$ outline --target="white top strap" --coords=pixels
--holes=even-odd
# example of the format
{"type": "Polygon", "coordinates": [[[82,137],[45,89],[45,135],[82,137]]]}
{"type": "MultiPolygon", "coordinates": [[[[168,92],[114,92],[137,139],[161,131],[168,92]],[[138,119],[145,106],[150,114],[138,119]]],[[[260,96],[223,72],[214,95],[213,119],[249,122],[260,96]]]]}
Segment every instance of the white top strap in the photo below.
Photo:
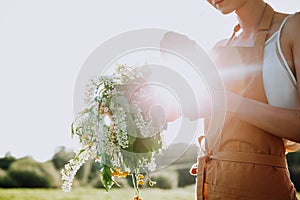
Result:
{"type": "Polygon", "coordinates": [[[296,79],[289,66],[288,65],[288,64],[283,54],[281,47],[280,38],[282,30],[287,20],[292,16],[294,15],[292,14],[293,15],[289,15],[285,18],[280,26],[279,30],[278,31],[277,43],[277,47],[279,52],[279,54],[281,58],[284,63],[283,63],[285,68],[287,71],[294,85],[297,87],[297,83],[296,79]]]}

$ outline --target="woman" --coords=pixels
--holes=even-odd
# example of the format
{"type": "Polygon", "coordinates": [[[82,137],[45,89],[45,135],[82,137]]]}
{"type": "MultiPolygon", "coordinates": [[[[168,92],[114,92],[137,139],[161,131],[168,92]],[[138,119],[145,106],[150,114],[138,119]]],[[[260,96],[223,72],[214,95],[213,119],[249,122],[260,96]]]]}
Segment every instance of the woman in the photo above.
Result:
{"type": "Polygon", "coordinates": [[[224,127],[217,137],[208,135],[205,136],[206,149],[205,156],[198,157],[197,194],[197,199],[226,199],[230,200],[237,199],[273,199],[283,200],[296,199],[296,193],[293,185],[290,180],[285,158],[285,151],[290,148],[286,141],[300,142],[300,110],[299,106],[300,92],[300,37],[300,14],[289,15],[276,12],[262,0],[209,0],[210,4],[224,14],[235,12],[239,23],[235,28],[234,33],[230,39],[219,42],[214,49],[215,62],[222,76],[227,94],[227,115],[224,127]],[[235,71],[234,76],[226,77],[224,71],[235,71]],[[214,146],[211,141],[218,140],[214,146]]]}

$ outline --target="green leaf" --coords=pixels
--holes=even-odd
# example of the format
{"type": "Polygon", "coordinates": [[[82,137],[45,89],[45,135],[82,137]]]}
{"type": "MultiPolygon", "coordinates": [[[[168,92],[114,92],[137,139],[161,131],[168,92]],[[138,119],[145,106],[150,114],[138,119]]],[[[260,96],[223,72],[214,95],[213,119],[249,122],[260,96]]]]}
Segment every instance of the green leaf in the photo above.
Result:
{"type": "Polygon", "coordinates": [[[74,121],[71,125],[71,137],[73,138],[75,134],[75,128],[74,121]]]}
{"type": "Polygon", "coordinates": [[[146,142],[143,140],[147,140],[147,138],[137,138],[135,142],[134,143],[133,149],[135,153],[147,153],[151,152],[151,150],[150,146],[145,145],[146,142]]]}
{"type": "Polygon", "coordinates": [[[129,146],[126,150],[133,152],[133,146],[138,134],[138,130],[139,131],[133,121],[133,117],[129,114],[128,114],[126,119],[127,123],[127,127],[128,139],[129,143],[128,146],[129,146]]]}
{"type": "Polygon", "coordinates": [[[127,120],[127,131],[129,134],[130,135],[135,136],[135,138],[138,134],[138,130],[139,131],[134,122],[134,116],[131,114],[127,113],[126,122],[127,120]]]}
{"type": "Polygon", "coordinates": [[[84,152],[85,150],[86,149],[81,149],[78,154],[78,156],[84,152]]]}
{"type": "Polygon", "coordinates": [[[133,148],[134,152],[139,153],[147,153],[154,152],[160,149],[162,144],[161,142],[161,138],[159,134],[157,134],[151,137],[143,138],[138,138],[135,140],[133,148]]]}
{"type": "Polygon", "coordinates": [[[112,176],[111,168],[106,165],[103,165],[102,169],[101,170],[101,181],[105,188],[107,192],[111,189],[114,184],[114,180],[112,176]]]}
{"type": "Polygon", "coordinates": [[[81,149],[78,154],[74,157],[74,160],[79,161],[79,157],[85,150],[86,149],[81,149]]]}
{"type": "Polygon", "coordinates": [[[129,140],[128,148],[126,148],[126,152],[127,151],[133,152],[134,143],[136,139],[137,138],[130,135],[128,135],[128,142],[129,140]]]}

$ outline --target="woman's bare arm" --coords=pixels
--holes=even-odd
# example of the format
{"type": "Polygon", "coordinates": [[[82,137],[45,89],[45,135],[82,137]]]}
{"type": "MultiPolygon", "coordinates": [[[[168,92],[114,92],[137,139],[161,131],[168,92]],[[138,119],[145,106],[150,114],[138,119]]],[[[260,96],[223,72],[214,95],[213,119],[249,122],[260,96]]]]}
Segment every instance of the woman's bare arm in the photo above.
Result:
{"type": "Polygon", "coordinates": [[[291,141],[300,142],[300,110],[295,110],[276,107],[250,99],[239,96],[239,95],[228,92],[227,94],[228,102],[228,111],[237,115],[240,119],[248,122],[268,132],[277,136],[291,140],[291,141]]]}
{"type": "MultiPolygon", "coordinates": [[[[273,134],[277,136],[291,140],[300,143],[300,108],[296,109],[287,109],[276,107],[266,104],[250,99],[244,98],[235,94],[229,92],[227,93],[228,103],[228,111],[233,113],[237,115],[243,120],[248,122],[273,134]]],[[[297,79],[299,99],[300,101],[300,40],[299,36],[300,32],[300,13],[291,18],[290,22],[286,26],[290,44],[293,59],[294,69],[297,79]]]]}

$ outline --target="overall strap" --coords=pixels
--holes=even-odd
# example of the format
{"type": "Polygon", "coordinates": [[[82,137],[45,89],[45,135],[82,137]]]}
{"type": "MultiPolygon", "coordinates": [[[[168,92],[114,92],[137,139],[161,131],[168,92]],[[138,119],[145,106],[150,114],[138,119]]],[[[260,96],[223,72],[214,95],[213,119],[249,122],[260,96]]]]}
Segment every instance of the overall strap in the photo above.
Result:
{"type": "Polygon", "coordinates": [[[274,12],[273,8],[267,4],[266,4],[264,12],[260,23],[259,26],[255,41],[254,47],[257,48],[264,48],[264,44],[266,40],[268,33],[272,23],[274,12]]]}

